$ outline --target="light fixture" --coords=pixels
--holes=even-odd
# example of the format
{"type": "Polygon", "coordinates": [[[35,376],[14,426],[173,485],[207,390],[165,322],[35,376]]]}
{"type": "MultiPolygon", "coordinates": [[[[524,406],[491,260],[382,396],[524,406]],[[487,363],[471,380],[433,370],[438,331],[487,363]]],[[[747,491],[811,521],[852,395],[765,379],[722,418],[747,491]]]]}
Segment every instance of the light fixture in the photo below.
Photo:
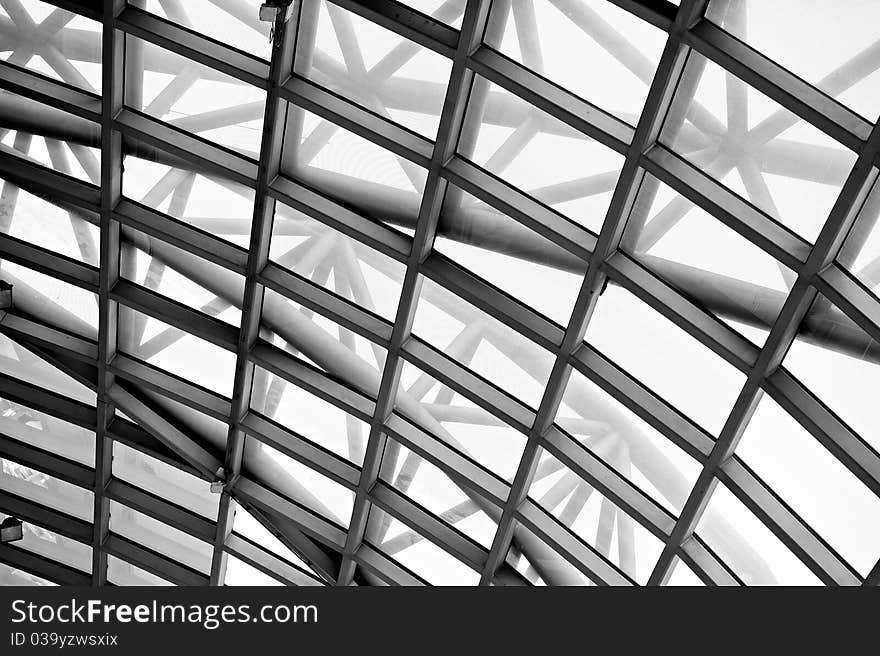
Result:
{"type": "Polygon", "coordinates": [[[280,12],[284,11],[283,20],[285,21],[289,19],[291,15],[293,5],[292,0],[268,0],[261,5],[259,12],[259,20],[261,21],[274,23],[280,12]]]}
{"type": "Polygon", "coordinates": [[[228,477],[223,467],[219,467],[215,473],[215,480],[210,483],[210,492],[214,494],[220,494],[231,489],[235,484],[239,477],[239,473],[234,472],[232,476],[228,477]]]}
{"type": "Polygon", "coordinates": [[[4,519],[0,525],[0,543],[8,543],[21,540],[23,539],[23,522],[17,518],[9,516],[4,519]]]}
{"type": "Polygon", "coordinates": [[[215,473],[216,479],[210,483],[210,492],[213,494],[218,494],[222,493],[226,483],[225,478],[225,471],[223,467],[220,467],[215,473]]]}

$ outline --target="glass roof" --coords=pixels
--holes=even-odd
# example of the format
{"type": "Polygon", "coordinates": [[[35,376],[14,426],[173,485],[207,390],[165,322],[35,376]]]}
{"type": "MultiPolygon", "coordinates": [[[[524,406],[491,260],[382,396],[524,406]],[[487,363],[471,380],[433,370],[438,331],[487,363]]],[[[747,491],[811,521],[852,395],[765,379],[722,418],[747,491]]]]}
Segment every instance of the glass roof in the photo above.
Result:
{"type": "Polygon", "coordinates": [[[101,3],[0,0],[0,279],[12,285],[11,300],[0,291],[0,513],[24,520],[24,538],[0,550],[0,583],[12,585],[880,585],[880,227],[879,40],[873,1],[662,0],[299,0],[273,25],[259,20],[260,0],[105,0],[101,3]]]}

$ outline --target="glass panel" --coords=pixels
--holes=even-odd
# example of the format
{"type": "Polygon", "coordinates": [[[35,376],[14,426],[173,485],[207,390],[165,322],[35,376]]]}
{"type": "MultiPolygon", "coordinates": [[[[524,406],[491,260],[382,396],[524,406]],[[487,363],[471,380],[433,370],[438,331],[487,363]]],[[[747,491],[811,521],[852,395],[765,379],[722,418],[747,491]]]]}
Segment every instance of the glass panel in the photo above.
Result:
{"type": "Polygon", "coordinates": [[[246,441],[243,466],[249,471],[262,483],[279,493],[337,524],[347,528],[352,512],[354,499],[353,492],[340,484],[285,454],[249,436],[246,441]]]}
{"type": "Polygon", "coordinates": [[[759,345],[764,345],[768,336],[770,331],[769,327],[759,327],[742,323],[729,318],[724,319],[724,321],[748,339],[754,344],[759,345]]]}
{"type": "Polygon", "coordinates": [[[667,584],[669,586],[685,586],[692,587],[705,585],[702,581],[691,569],[688,565],[677,557],[667,584]]]}
{"type": "Polygon", "coordinates": [[[547,586],[544,576],[549,580],[553,572],[557,572],[556,580],[553,585],[564,586],[591,586],[595,585],[588,577],[569,563],[551,546],[524,526],[520,525],[517,529],[529,535],[530,543],[540,546],[549,551],[546,559],[532,561],[513,544],[510,548],[506,560],[512,566],[534,585],[541,586],[547,586]]]}
{"type": "Polygon", "coordinates": [[[400,536],[410,534],[421,537],[406,524],[389,515],[377,506],[372,505],[364,538],[369,542],[376,545],[378,549],[433,585],[444,586],[470,586],[479,583],[480,574],[463,563],[428,539],[423,538],[411,543],[400,541],[400,536]],[[376,541],[385,525],[388,527],[381,542],[376,541]]]}
{"type": "Polygon", "coordinates": [[[234,532],[248,538],[251,542],[281,558],[294,564],[307,572],[313,572],[309,566],[298,556],[284,545],[281,541],[261,524],[246,510],[237,505],[233,522],[233,528],[234,532]]]}
{"type": "MultiPolygon", "coordinates": [[[[11,546],[35,553],[73,568],[90,573],[92,569],[92,547],[65,537],[25,521],[23,527],[23,540],[12,543],[11,546]]],[[[9,515],[0,513],[0,522],[9,515]]]]}
{"type": "Polygon", "coordinates": [[[627,227],[643,226],[633,238],[635,243],[632,249],[637,259],[673,286],[682,289],[705,289],[707,296],[701,304],[737,330],[740,326],[734,319],[769,328],[777,316],[797,275],[757,246],[647,173],[627,227]],[[724,308],[724,313],[716,311],[716,307],[724,308]]]}
{"type": "Polygon", "coordinates": [[[700,55],[692,51],[660,140],[696,166],[808,241],[815,240],[856,158],[856,153],[848,150],[820,131],[700,55]],[[682,125],[681,118],[686,112],[687,118],[682,125]],[[694,97],[687,92],[695,87],[694,97]]]}
{"type": "Polygon", "coordinates": [[[635,126],[645,100],[666,40],[666,33],[605,0],[577,0],[563,3],[543,0],[526,3],[493,3],[486,38],[487,43],[513,59],[572,92],[602,107],[635,126]],[[583,66],[583,62],[591,62],[590,66],[583,66]]]}
{"type": "MultiPolygon", "coordinates": [[[[397,442],[389,440],[383,459],[381,477],[399,491],[466,535],[490,550],[498,524],[488,516],[477,503],[478,499],[487,505],[491,505],[472,491],[460,487],[438,468],[397,442]]],[[[401,535],[394,541],[395,547],[381,538],[377,538],[387,553],[398,547],[413,543],[422,537],[411,531],[401,535]]],[[[386,523],[384,531],[390,527],[386,523]]]]}
{"type": "Polygon", "coordinates": [[[100,184],[100,125],[33,100],[5,91],[0,91],[0,106],[3,110],[0,114],[0,152],[17,157],[94,184],[100,184]]]}
{"type": "Polygon", "coordinates": [[[315,30],[315,52],[308,62],[300,56],[295,65],[296,72],[372,111],[398,122],[410,129],[432,139],[436,136],[452,64],[451,60],[343,9],[337,4],[307,0],[303,8],[304,22],[300,33],[310,27],[315,30]],[[416,108],[406,105],[416,103],[416,108]]]}
{"type": "Polygon", "coordinates": [[[746,463],[808,523],[863,575],[867,575],[880,556],[880,500],[801,426],[766,394],[761,400],[736,451],[746,463]]]}
{"type": "Polygon", "coordinates": [[[229,426],[227,422],[208,415],[151,389],[143,387],[137,390],[146,404],[154,408],[173,425],[200,441],[206,449],[221,458],[226,449],[226,444],[229,432],[229,426]]]}
{"type": "Polygon", "coordinates": [[[28,314],[39,318],[40,322],[86,337],[97,339],[98,310],[97,295],[82,288],[3,259],[0,263],[0,278],[12,284],[14,288],[13,300],[16,307],[28,314]]]}
{"type": "MultiPolygon", "coordinates": [[[[875,182],[863,205],[838,257],[838,262],[847,269],[868,289],[880,299],[880,227],[876,226],[880,215],[880,182],[875,182]]],[[[871,175],[877,175],[876,169],[871,175]]]]}
{"type": "MultiPolygon", "coordinates": [[[[135,230],[127,228],[123,232],[126,241],[122,244],[120,273],[125,278],[206,314],[236,326],[241,323],[241,312],[236,306],[217,296],[194,280],[198,280],[215,286],[219,283],[227,289],[234,290],[239,303],[245,281],[243,277],[213,263],[135,230]]],[[[140,331],[144,330],[144,325],[138,325],[140,331]]]]}
{"type": "Polygon", "coordinates": [[[14,439],[86,465],[92,467],[94,463],[95,449],[95,436],[94,432],[0,397],[0,433],[3,439],[14,439]]]}
{"type": "Polygon", "coordinates": [[[663,543],[627,514],[546,451],[542,450],[539,465],[550,462],[557,470],[554,474],[532,482],[528,495],[564,525],[639,583],[645,584],[663,549],[663,543]]]}
{"type": "Polygon", "coordinates": [[[0,563],[0,586],[56,586],[57,584],[37,576],[18,569],[13,568],[3,563],[0,563]]]}
{"type": "Polygon", "coordinates": [[[110,530],[140,545],[160,553],[177,562],[204,573],[210,572],[213,549],[211,545],[140,512],[111,500],[110,505],[110,530]]]}
{"type": "Polygon", "coordinates": [[[810,323],[793,343],[782,364],[823,402],[876,450],[880,450],[880,434],[877,430],[878,420],[877,391],[880,387],[880,353],[877,343],[820,294],[807,316],[810,323]]]}
{"type": "Polygon", "coordinates": [[[567,324],[581,285],[585,264],[548,240],[465,192],[450,185],[444,212],[444,216],[457,216],[456,224],[447,228],[448,237],[438,235],[434,245],[435,249],[561,325],[567,324]],[[449,202],[453,196],[458,202],[449,202]]]}
{"type": "Polygon", "coordinates": [[[101,24],[84,17],[37,0],[21,0],[16,3],[6,3],[0,10],[3,37],[0,41],[0,59],[49,76],[85,90],[101,93],[101,59],[102,47],[101,24]]]}
{"type": "Polygon", "coordinates": [[[227,555],[226,571],[224,581],[224,585],[231,586],[282,586],[282,583],[243,561],[231,555],[227,555]]]}
{"type": "Polygon", "coordinates": [[[749,0],[732,3],[721,0],[713,0],[707,11],[708,18],[778,63],[873,121],[877,119],[880,112],[880,77],[876,73],[876,59],[871,67],[852,65],[859,58],[864,59],[867,50],[877,44],[877,31],[871,28],[880,20],[880,6],[873,2],[857,0],[831,4],[818,0],[776,0],[772,2],[749,0]],[[822,43],[821,52],[814,52],[814,45],[822,43]]]}
{"type": "Polygon", "coordinates": [[[115,585],[122,586],[171,586],[173,584],[138,567],[109,554],[107,559],[108,565],[107,580],[115,585]]]}
{"type": "Polygon", "coordinates": [[[5,335],[0,335],[0,372],[13,377],[36,385],[47,390],[72,398],[88,405],[95,406],[96,402],[96,393],[44,360],[10,339],[5,335]]]}
{"type": "Polygon", "coordinates": [[[336,406],[277,376],[257,366],[254,375],[254,392],[251,398],[252,408],[311,441],[359,465],[362,463],[370,426],[336,406]]]}
{"type": "Polygon", "coordinates": [[[163,498],[177,505],[202,515],[212,520],[216,519],[220,495],[210,494],[209,483],[168,464],[114,440],[112,471],[114,476],[163,498]]]}
{"type": "Polygon", "coordinates": [[[461,154],[492,173],[596,233],[600,231],[624,158],[617,153],[486,80],[478,77],[475,81],[459,148],[461,154]],[[499,105],[499,113],[483,111],[478,100],[484,94],[499,105]]]}
{"type": "Polygon", "coordinates": [[[119,305],[120,338],[119,349],[131,355],[225,396],[231,398],[236,354],[139,312],[126,306],[119,305]]]}
{"type": "Polygon", "coordinates": [[[124,159],[123,192],[125,196],[220,238],[245,248],[249,247],[253,208],[254,191],[242,185],[215,177],[208,177],[164,164],[126,155],[124,159]]]}
{"type": "Polygon", "coordinates": [[[328,349],[336,349],[327,340],[328,335],[347,349],[356,359],[357,366],[367,365],[379,375],[384,364],[386,353],[385,349],[359,335],[279,294],[267,288],[264,297],[264,321],[270,329],[283,330],[285,334],[274,338],[276,345],[324,369],[329,369],[323,364],[333,364],[328,359],[328,349]],[[284,336],[296,337],[296,343],[289,343],[284,340],[284,336]],[[303,350],[300,354],[296,344],[301,344],[303,350]]]}
{"type": "Polygon", "coordinates": [[[150,12],[235,48],[268,60],[271,54],[271,43],[269,39],[270,23],[258,20],[258,13],[252,3],[220,2],[209,0],[188,0],[184,3],[180,2],[171,3],[158,0],[147,0],[145,9],[150,12]]]}
{"type": "Polygon", "coordinates": [[[718,483],[697,526],[696,532],[722,560],[748,585],[820,585],[819,579],[753,514],[722,483],[718,483]]]}
{"type": "Polygon", "coordinates": [[[418,425],[502,478],[509,482],[513,480],[526,443],[525,435],[502,421],[408,362],[404,361],[401,376],[401,386],[398,392],[398,412],[409,416],[408,407],[399,401],[404,392],[434,419],[439,423],[444,432],[438,431],[435,426],[422,426],[423,422],[414,417],[410,417],[418,425]]]}
{"type": "Polygon", "coordinates": [[[94,266],[98,266],[99,256],[99,240],[98,217],[85,211],[65,209],[42,198],[31,194],[0,178],[4,192],[2,200],[3,216],[0,220],[0,231],[11,236],[81,261],[94,266]]]}
{"type": "Polygon", "coordinates": [[[719,433],[745,380],[744,375],[680,328],[629,292],[615,286],[609,286],[602,295],[588,328],[586,340],[624,369],[716,436],[719,433]]]}
{"type": "Polygon", "coordinates": [[[679,514],[684,505],[701,469],[698,463],[666,437],[657,431],[576,370],[573,370],[557,414],[555,422],[576,440],[674,514],[679,514]]]}
{"type": "Polygon", "coordinates": [[[405,270],[405,265],[292,208],[277,202],[270,248],[270,258],[278,264],[391,321],[395,318],[405,270]]]}
{"type": "Polygon", "coordinates": [[[414,228],[418,214],[427,174],[427,170],[375,144],[309,112],[291,107],[288,118],[282,167],[284,173],[313,187],[326,195],[377,219],[414,228]]]}
{"type": "Polygon", "coordinates": [[[532,407],[537,408],[553,364],[551,354],[490,315],[477,308],[428,278],[423,277],[419,300],[413,324],[413,333],[443,352],[450,358],[471,369],[532,407]]]}
{"type": "Polygon", "coordinates": [[[223,73],[147,42],[128,35],[126,41],[126,60],[133,65],[126,76],[126,103],[150,116],[258,160],[261,138],[266,92],[223,73]],[[144,58],[137,57],[140,49],[144,58]]]}
{"type": "Polygon", "coordinates": [[[532,566],[528,559],[512,544],[505,561],[520,573],[527,580],[532,584],[538,586],[547,586],[546,582],[541,578],[532,566]]]}
{"type": "Polygon", "coordinates": [[[28,500],[90,522],[93,516],[93,492],[76,486],[7,459],[0,459],[0,489],[28,500]]]}

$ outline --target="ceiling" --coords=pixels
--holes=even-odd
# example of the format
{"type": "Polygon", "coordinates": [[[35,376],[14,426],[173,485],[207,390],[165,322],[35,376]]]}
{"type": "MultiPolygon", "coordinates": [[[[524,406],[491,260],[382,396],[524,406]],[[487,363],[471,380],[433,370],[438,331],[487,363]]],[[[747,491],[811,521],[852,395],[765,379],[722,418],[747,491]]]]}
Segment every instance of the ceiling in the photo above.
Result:
{"type": "Polygon", "coordinates": [[[0,513],[25,520],[25,540],[0,546],[0,582],[12,584],[345,585],[877,585],[880,581],[880,367],[880,127],[880,45],[876,2],[800,0],[416,0],[296,0],[275,25],[258,21],[259,2],[244,0],[0,0],[0,277],[13,285],[11,304],[0,312],[0,513]]]}

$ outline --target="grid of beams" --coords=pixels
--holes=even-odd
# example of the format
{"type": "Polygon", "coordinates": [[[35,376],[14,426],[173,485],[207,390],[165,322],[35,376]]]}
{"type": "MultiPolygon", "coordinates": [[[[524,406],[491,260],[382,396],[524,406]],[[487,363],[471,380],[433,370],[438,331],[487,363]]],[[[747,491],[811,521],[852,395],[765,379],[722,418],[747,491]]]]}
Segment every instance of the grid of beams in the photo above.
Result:
{"type": "MultiPolygon", "coordinates": [[[[338,35],[351,29],[349,11],[449,60],[451,73],[442,98],[436,139],[421,136],[393,121],[379,101],[367,108],[304,76],[314,50],[317,2],[297,2],[290,22],[277,21],[269,60],[263,60],[187,29],[180,3],[168,2],[168,21],[143,11],[141,3],[105,0],[102,13],[69,1],[50,3],[102,22],[102,94],[37,74],[13,62],[0,62],[0,88],[68,114],[49,136],[100,150],[100,172],[88,183],[5,147],[0,153],[0,176],[13,186],[99,219],[99,260],[84,263],[2,235],[0,258],[34,268],[98,296],[98,330],[90,337],[58,330],[54,317],[17,307],[0,318],[0,332],[97,392],[96,409],[8,377],[0,385],[0,396],[96,431],[94,467],[87,467],[12,440],[3,440],[3,457],[94,492],[94,520],[88,524],[19,497],[0,498],[0,511],[13,511],[38,525],[92,546],[91,583],[106,584],[108,554],[179,584],[223,584],[228,554],[287,584],[424,583],[375,543],[393,518],[409,529],[400,542],[428,540],[477,572],[481,585],[528,583],[512,564],[521,553],[547,584],[634,584],[635,577],[528,496],[546,451],[578,477],[574,498],[597,490],[618,508],[618,531],[635,520],[664,545],[647,584],[665,584],[679,558],[708,584],[739,584],[744,581],[695,532],[718,481],[725,484],[821,581],[830,584],[878,584],[880,563],[864,577],[782,501],[734,452],[763,394],[767,392],[875,494],[880,492],[880,455],[780,365],[796,337],[880,363],[880,301],[840,263],[845,242],[875,184],[880,153],[880,129],[705,19],[707,0],[682,0],[681,4],[632,0],[613,3],[667,33],[642,113],[629,124],[541,77],[540,57],[523,38],[523,65],[489,47],[497,40],[489,12],[513,12],[519,30],[528,3],[490,0],[445,3],[432,19],[392,0],[331,0],[328,12],[338,35]],[[836,202],[813,244],[788,230],[758,201],[747,202],[703,170],[660,141],[661,132],[680,129],[700,75],[696,57],[719,66],[854,153],[836,202]],[[601,229],[595,233],[471,161],[476,142],[471,117],[493,110],[490,82],[624,158],[601,229]],[[715,437],[583,341],[601,294],[610,282],[631,292],[745,375],[745,382],[720,433],[715,437]],[[717,317],[740,318],[717,287],[663,261],[635,256],[635,242],[649,232],[636,204],[658,179],[787,266],[789,293],[762,315],[769,335],[760,349],[717,317]],[[247,153],[220,145],[151,116],[136,95],[135,59],[142,41],[266,92],[261,136],[259,152],[247,153]],[[557,413],[575,370],[701,463],[701,472],[675,516],[628,480],[622,450],[600,458],[557,424],[557,413]],[[437,234],[465,240],[450,209],[462,190],[546,239],[545,247],[517,232],[509,236],[523,257],[584,276],[568,325],[557,324],[433,250],[437,234]],[[473,307],[454,309],[468,326],[479,311],[551,353],[553,363],[544,377],[529,361],[520,364],[545,387],[535,409],[470,369],[470,358],[482,338],[516,361],[516,348],[500,331],[464,332],[442,354],[412,333],[418,305],[438,283],[473,307]],[[328,267],[317,255],[309,271],[295,273],[269,258],[274,218],[282,206],[294,209],[401,267],[399,303],[394,317],[380,317],[356,275],[342,276],[334,263],[335,293],[326,290],[328,267]],[[294,162],[318,132],[333,133],[341,128],[387,150],[423,189],[414,214],[380,204],[374,191],[343,188],[294,162]],[[234,381],[228,398],[121,352],[119,309],[135,310],[211,343],[235,357],[234,381]],[[466,452],[412,388],[428,385],[428,375],[475,406],[471,415],[484,425],[508,425],[523,434],[525,447],[514,473],[507,481],[466,452]],[[255,395],[267,403],[287,385],[301,387],[370,427],[357,464],[255,411],[255,395]],[[223,482],[216,522],[135,488],[111,475],[114,440],[211,482],[223,482]],[[182,179],[200,174],[254,194],[248,251],[180,220],[187,193],[182,179]],[[490,545],[479,544],[446,516],[428,512],[382,474],[399,460],[401,445],[412,453],[403,466],[412,476],[422,460],[435,466],[465,493],[467,513],[483,513],[498,525],[490,545]],[[295,482],[283,491],[265,482],[245,460],[246,440],[266,444],[342,486],[353,498],[353,512],[345,527],[295,482]],[[211,571],[201,572],[110,532],[110,501],[123,504],[212,545],[211,571]],[[124,241],[143,244],[155,262],[175,269],[215,295],[217,308],[240,307],[239,326],[221,321],[209,306],[196,310],[119,276],[124,241]],[[167,213],[122,195],[123,156],[165,163],[180,174],[167,213]],[[236,504],[240,504],[312,570],[306,572],[231,531],[236,504]],[[154,394],[227,425],[223,445],[173,421],[154,394]],[[369,373],[352,360],[356,337],[368,340],[381,367],[369,373]],[[339,326],[339,343],[302,322],[316,313],[339,326]],[[820,296],[837,306],[836,330],[823,330],[820,296]],[[404,391],[400,379],[405,364],[424,371],[423,381],[404,391]],[[318,128],[302,142],[303,109],[316,116],[318,128]],[[412,237],[379,220],[387,211],[412,237]],[[460,30],[446,23],[461,15],[460,30]]],[[[3,548],[0,561],[55,581],[82,582],[82,573],[31,554],[3,548]]],[[[41,135],[40,119],[4,117],[7,128],[41,135]]],[[[350,75],[366,74],[355,47],[342,53],[350,75]]],[[[222,2],[245,20],[256,11],[246,3],[222,2]]],[[[504,247],[487,224],[484,248],[504,247]]]]}

